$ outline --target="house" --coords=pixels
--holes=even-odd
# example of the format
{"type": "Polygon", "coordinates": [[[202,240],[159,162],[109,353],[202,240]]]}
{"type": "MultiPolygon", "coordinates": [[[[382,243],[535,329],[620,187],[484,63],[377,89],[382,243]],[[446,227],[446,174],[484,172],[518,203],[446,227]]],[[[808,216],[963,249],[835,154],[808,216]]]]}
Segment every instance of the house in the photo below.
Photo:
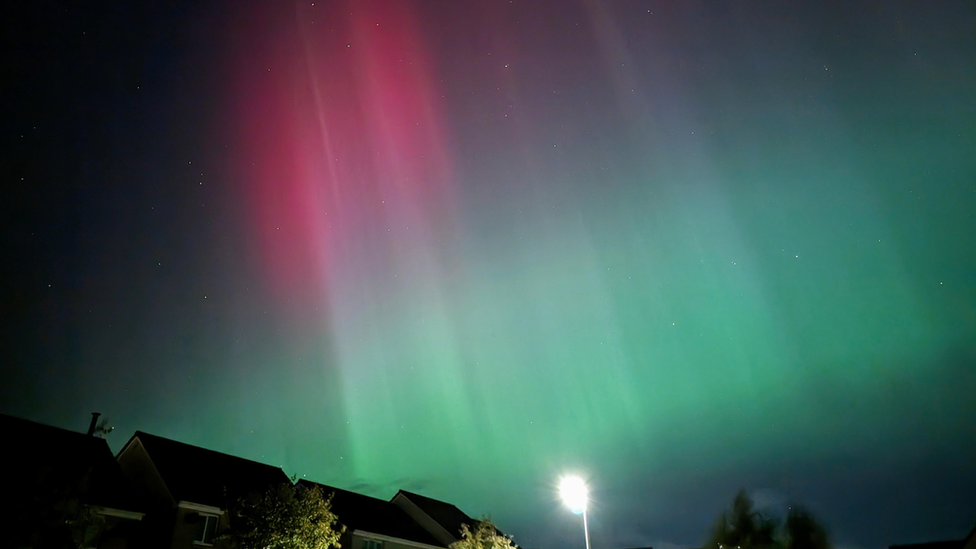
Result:
{"type": "Polygon", "coordinates": [[[976,549],[976,528],[973,528],[965,539],[957,540],[950,540],[910,544],[894,545],[889,546],[889,549],[976,549]]]}
{"type": "Polygon", "coordinates": [[[442,546],[447,547],[462,538],[462,525],[466,524],[471,528],[476,527],[479,522],[467,515],[455,506],[448,503],[403,490],[399,490],[390,502],[401,509],[439,541],[442,546]]]}
{"type": "Polygon", "coordinates": [[[481,522],[473,519],[452,504],[403,490],[398,491],[391,501],[387,501],[301,479],[298,483],[309,487],[318,486],[327,498],[332,493],[331,510],[346,529],[340,540],[342,549],[443,549],[462,539],[462,525],[475,529],[481,522]]]}
{"type": "Polygon", "coordinates": [[[229,521],[228,508],[231,503],[244,496],[263,492],[273,486],[291,482],[281,468],[210,450],[137,431],[117,455],[118,464],[137,489],[146,496],[150,506],[151,529],[157,542],[153,546],[162,549],[188,549],[218,545],[218,535],[227,529],[229,521]]]}
{"type": "Polygon", "coordinates": [[[97,414],[93,419],[88,434],[72,431],[0,414],[0,432],[8,443],[3,453],[4,473],[0,482],[1,503],[0,519],[6,541],[15,546],[31,546],[62,543],[68,537],[81,536],[87,546],[103,549],[126,549],[139,535],[145,509],[119,467],[106,441],[93,435],[97,414]]]}
{"type": "MultiPolygon", "coordinates": [[[[7,439],[20,444],[3,454],[4,475],[0,475],[0,491],[3,495],[0,522],[7,539],[19,547],[72,544],[67,536],[84,537],[85,546],[100,549],[124,549],[142,547],[157,549],[200,549],[225,545],[220,536],[229,528],[229,507],[238,499],[292,482],[280,468],[137,431],[114,457],[105,440],[95,435],[97,414],[93,418],[86,435],[0,414],[0,429],[7,439]]],[[[476,526],[480,524],[453,505],[402,490],[388,501],[303,480],[298,484],[322,489],[344,530],[340,539],[342,549],[444,549],[462,538],[462,525],[476,526]]]]}
{"type": "Polygon", "coordinates": [[[444,549],[444,545],[428,531],[415,521],[401,508],[388,501],[320,484],[303,479],[297,483],[308,488],[319,487],[325,497],[331,497],[331,509],[345,530],[340,540],[341,549],[444,549]]]}

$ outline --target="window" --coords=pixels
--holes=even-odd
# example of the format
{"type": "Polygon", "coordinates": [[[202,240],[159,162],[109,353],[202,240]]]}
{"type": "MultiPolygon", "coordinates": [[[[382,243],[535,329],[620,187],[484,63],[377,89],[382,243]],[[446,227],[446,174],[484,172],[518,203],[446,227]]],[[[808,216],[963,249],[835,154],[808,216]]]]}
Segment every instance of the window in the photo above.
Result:
{"type": "Polygon", "coordinates": [[[362,543],[361,549],[383,549],[383,544],[381,541],[369,539],[364,539],[362,543]]]}
{"type": "Polygon", "coordinates": [[[194,543],[205,545],[214,545],[215,537],[219,516],[200,514],[196,525],[196,529],[194,537],[194,543]]]}

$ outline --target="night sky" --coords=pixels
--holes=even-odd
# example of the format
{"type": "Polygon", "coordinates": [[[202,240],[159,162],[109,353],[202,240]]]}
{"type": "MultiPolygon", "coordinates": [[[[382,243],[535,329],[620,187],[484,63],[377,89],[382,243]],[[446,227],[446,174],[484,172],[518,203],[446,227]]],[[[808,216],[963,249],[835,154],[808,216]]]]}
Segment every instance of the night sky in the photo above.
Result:
{"type": "Polygon", "coordinates": [[[281,466],[290,474],[388,499],[401,487],[454,503],[473,516],[487,513],[523,547],[582,548],[581,524],[555,499],[558,476],[571,470],[587,476],[595,493],[588,520],[595,549],[696,547],[740,486],[770,511],[800,500],[825,521],[839,547],[853,549],[964,536],[976,523],[976,11],[973,2],[656,1],[543,0],[240,2],[16,2],[2,8],[0,355],[0,411],[82,431],[94,409],[110,417],[116,451],[136,429],[281,466]]]}

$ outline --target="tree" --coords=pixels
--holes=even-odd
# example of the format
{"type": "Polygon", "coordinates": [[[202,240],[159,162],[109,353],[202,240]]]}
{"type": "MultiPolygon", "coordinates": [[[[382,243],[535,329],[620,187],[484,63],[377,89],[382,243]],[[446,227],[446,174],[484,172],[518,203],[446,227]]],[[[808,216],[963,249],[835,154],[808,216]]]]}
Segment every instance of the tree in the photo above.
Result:
{"type": "Polygon", "coordinates": [[[753,504],[744,491],[740,491],[734,498],[731,508],[720,516],[706,545],[710,549],[762,549],[779,547],[775,535],[777,521],[754,510],[753,504]]]}
{"type": "Polygon", "coordinates": [[[339,538],[345,529],[337,524],[337,518],[331,510],[331,497],[324,497],[320,488],[301,485],[282,484],[267,491],[261,496],[240,498],[231,510],[230,525],[227,537],[235,549],[326,549],[339,546],[339,538]]]}
{"type": "Polygon", "coordinates": [[[705,546],[709,549],[831,549],[825,529],[808,511],[801,507],[791,506],[781,532],[778,531],[776,518],[769,517],[754,509],[753,501],[741,490],[734,498],[731,508],[721,514],[705,546]]]}
{"type": "Polygon", "coordinates": [[[785,532],[788,549],[827,549],[831,548],[826,530],[805,508],[791,506],[785,522],[785,532]]]}
{"type": "Polygon", "coordinates": [[[466,524],[462,524],[461,529],[462,539],[450,545],[450,549],[517,549],[517,547],[513,542],[512,537],[502,534],[492,523],[489,518],[485,518],[480,521],[476,521],[473,529],[466,524]]]}
{"type": "Polygon", "coordinates": [[[35,549],[79,549],[91,546],[92,539],[96,539],[104,520],[84,501],[88,500],[91,471],[86,471],[81,475],[71,474],[60,468],[41,466],[31,475],[16,477],[3,486],[4,504],[0,506],[0,530],[4,531],[2,547],[29,547],[35,549]]]}

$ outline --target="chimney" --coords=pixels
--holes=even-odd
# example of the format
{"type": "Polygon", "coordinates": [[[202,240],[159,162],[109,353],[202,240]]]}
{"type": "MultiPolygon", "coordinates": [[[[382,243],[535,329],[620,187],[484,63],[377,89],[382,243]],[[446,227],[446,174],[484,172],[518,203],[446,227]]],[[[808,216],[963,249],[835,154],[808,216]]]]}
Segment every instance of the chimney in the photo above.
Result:
{"type": "Polygon", "coordinates": [[[92,412],[91,414],[92,416],[88,430],[87,436],[93,436],[95,432],[99,416],[101,415],[100,412],[92,412]]]}

